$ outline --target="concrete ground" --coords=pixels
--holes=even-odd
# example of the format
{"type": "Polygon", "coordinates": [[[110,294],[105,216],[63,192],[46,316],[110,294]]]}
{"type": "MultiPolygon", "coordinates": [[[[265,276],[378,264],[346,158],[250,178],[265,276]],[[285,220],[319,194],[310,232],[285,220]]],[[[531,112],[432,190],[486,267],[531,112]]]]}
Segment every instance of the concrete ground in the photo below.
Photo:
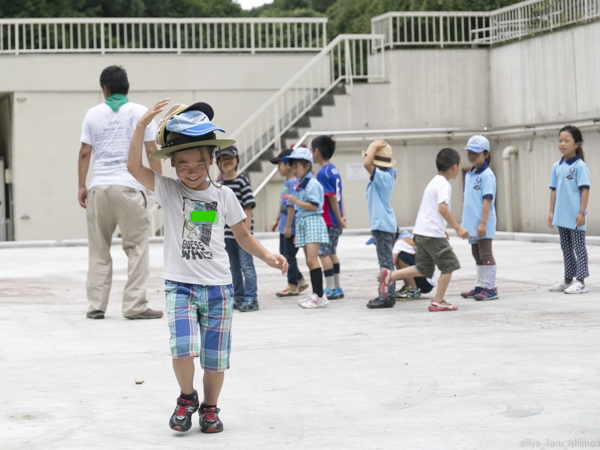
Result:
{"type": "MultiPolygon", "coordinates": [[[[346,298],[320,310],[304,310],[296,305],[296,298],[280,299],[273,293],[286,285],[284,279],[258,260],[260,312],[235,313],[232,361],[219,404],[226,431],[217,435],[200,434],[196,414],[192,430],[180,435],[167,427],[179,391],[171,367],[166,320],[130,321],[121,317],[120,298],[126,277],[126,258],[119,247],[113,247],[115,279],[106,320],[86,320],[85,278],[87,267],[87,247],[0,248],[0,449],[60,449],[83,448],[148,449],[223,448],[434,449],[600,448],[600,359],[597,354],[600,337],[600,286],[597,270],[600,260],[600,246],[588,246],[591,274],[588,294],[571,296],[547,291],[548,286],[562,279],[562,258],[558,244],[495,240],[500,300],[488,302],[460,299],[458,292],[472,288],[475,270],[467,242],[451,238],[463,267],[453,278],[447,298],[460,306],[458,312],[428,313],[426,299],[400,302],[392,309],[368,310],[364,303],[376,293],[377,266],[374,246],[364,246],[367,236],[341,236],[339,252],[346,298]]],[[[151,279],[148,296],[152,308],[164,310],[161,278],[162,244],[151,244],[151,279]]],[[[275,251],[279,241],[266,237],[262,243],[275,251]]]]}

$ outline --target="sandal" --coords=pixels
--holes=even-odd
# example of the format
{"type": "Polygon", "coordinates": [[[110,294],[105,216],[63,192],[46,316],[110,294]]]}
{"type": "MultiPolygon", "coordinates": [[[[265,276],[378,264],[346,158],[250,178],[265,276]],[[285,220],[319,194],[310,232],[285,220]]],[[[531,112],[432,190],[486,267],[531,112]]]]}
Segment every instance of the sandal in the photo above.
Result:
{"type": "Polygon", "coordinates": [[[448,303],[444,300],[440,301],[442,302],[436,302],[432,301],[428,308],[429,311],[455,311],[459,308],[455,305],[453,305],[448,303]]]}

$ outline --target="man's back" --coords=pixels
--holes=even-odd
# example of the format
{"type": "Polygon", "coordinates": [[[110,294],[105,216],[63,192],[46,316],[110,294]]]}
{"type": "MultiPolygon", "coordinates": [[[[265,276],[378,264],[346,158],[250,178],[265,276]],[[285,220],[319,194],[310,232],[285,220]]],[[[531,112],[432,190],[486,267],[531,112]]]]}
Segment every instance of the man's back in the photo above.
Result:
{"type": "MultiPolygon", "coordinates": [[[[148,110],[145,106],[129,102],[120,107],[115,113],[106,103],[102,103],[89,109],[85,116],[82,127],[81,142],[91,145],[94,158],[91,181],[88,189],[101,185],[118,185],[143,190],[142,186],[135,180],[127,170],[127,160],[130,142],[139,118],[148,110]]],[[[153,141],[156,130],[156,126],[153,121],[146,129],[144,141],[153,141]]]]}

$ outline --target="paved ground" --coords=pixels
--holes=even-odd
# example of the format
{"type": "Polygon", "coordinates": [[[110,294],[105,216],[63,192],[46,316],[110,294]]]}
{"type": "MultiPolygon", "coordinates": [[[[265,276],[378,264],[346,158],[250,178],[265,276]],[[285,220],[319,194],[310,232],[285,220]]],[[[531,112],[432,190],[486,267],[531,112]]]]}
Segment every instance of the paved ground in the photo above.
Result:
{"type": "MultiPolygon", "coordinates": [[[[220,405],[226,432],[216,435],[202,435],[194,418],[194,428],[186,434],[173,433],[167,426],[178,392],[170,364],[166,320],[128,321],[120,315],[120,295],[126,276],[126,259],[119,247],[113,247],[115,281],[106,320],[85,320],[87,247],[65,247],[0,249],[0,449],[122,448],[127,449],[210,448],[445,449],[589,448],[600,447],[600,360],[598,356],[600,313],[599,246],[589,246],[591,275],[588,295],[571,296],[547,292],[547,286],[561,279],[562,261],[558,244],[503,241],[495,241],[501,300],[481,303],[457,297],[458,292],[470,288],[474,280],[474,267],[467,242],[451,239],[464,268],[455,274],[448,299],[459,304],[458,312],[428,313],[426,300],[403,301],[390,310],[367,310],[364,303],[375,294],[376,259],[374,247],[365,247],[366,236],[343,236],[339,243],[346,297],[323,310],[302,310],[293,299],[280,299],[272,294],[285,285],[284,280],[258,261],[260,312],[235,314],[232,368],[227,374],[220,405]],[[138,376],[146,381],[141,386],[133,383],[138,376]]],[[[161,282],[162,244],[151,244],[150,306],[164,310],[161,282]]],[[[276,239],[263,239],[264,244],[275,250],[276,239]]]]}

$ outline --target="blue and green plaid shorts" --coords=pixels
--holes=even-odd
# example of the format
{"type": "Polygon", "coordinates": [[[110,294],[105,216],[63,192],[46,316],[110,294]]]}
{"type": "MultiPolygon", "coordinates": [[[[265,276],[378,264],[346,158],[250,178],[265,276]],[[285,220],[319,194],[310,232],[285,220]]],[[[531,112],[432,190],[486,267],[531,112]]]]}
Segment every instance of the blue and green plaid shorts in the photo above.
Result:
{"type": "Polygon", "coordinates": [[[231,347],[231,327],[233,312],[233,288],[231,284],[223,286],[208,286],[191,284],[165,280],[166,307],[170,334],[170,347],[173,358],[182,358],[192,356],[199,356],[201,365],[204,370],[214,372],[222,372],[229,368],[229,362],[231,347]]]}
{"type": "Polygon", "coordinates": [[[329,243],[329,237],[327,231],[327,227],[323,218],[321,215],[312,215],[306,217],[298,218],[296,224],[296,247],[301,248],[310,243],[329,243]]]}

